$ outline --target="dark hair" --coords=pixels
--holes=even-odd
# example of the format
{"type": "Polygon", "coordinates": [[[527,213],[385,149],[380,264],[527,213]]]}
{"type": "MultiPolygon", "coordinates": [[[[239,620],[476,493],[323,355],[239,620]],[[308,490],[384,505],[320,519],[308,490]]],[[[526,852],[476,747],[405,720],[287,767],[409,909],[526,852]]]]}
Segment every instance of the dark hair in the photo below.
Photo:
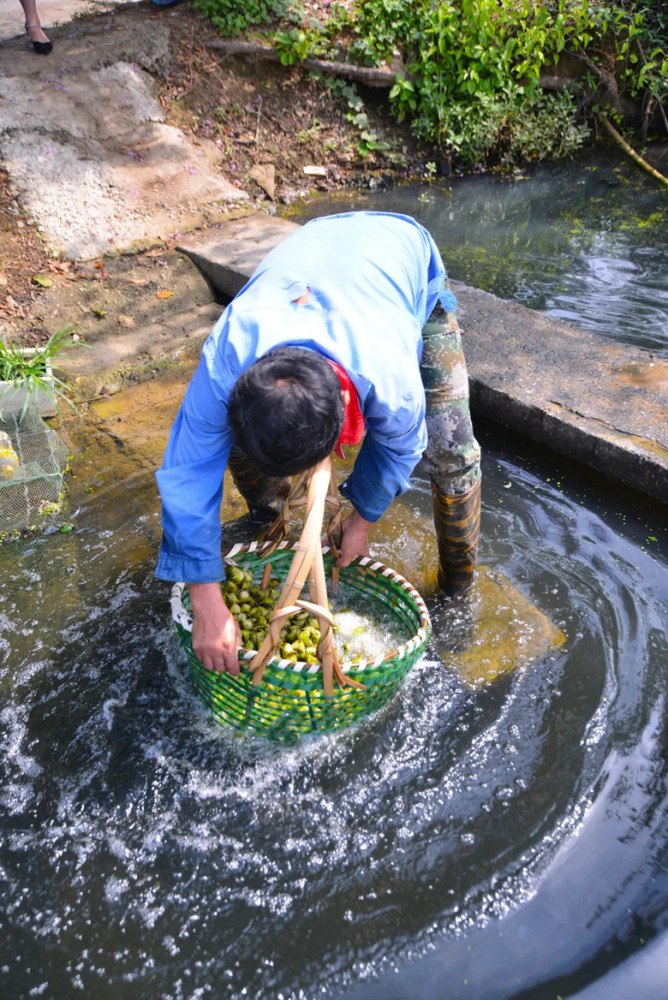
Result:
{"type": "Polygon", "coordinates": [[[311,351],[293,347],[279,347],[262,356],[238,379],[231,394],[228,410],[229,420],[238,445],[263,473],[270,476],[283,476],[305,471],[329,455],[338,440],[343,424],[344,412],[340,381],[335,371],[323,357],[311,351]]]}

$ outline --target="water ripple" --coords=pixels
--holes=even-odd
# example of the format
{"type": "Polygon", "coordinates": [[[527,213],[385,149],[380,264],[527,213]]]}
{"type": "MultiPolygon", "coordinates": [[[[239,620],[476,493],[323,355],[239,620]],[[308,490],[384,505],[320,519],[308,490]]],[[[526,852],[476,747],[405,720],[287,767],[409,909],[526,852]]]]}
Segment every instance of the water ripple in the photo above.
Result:
{"type": "MultiPolygon", "coordinates": [[[[665,795],[665,567],[614,526],[550,483],[504,460],[487,460],[482,562],[500,571],[567,635],[565,645],[489,686],[471,692],[434,647],[411,673],[399,696],[386,709],[350,730],[287,749],[217,727],[190,687],[167,613],[165,594],[143,565],[119,582],[112,538],[83,533],[75,545],[35,546],[24,554],[26,574],[38,573],[44,599],[73,562],[84,558],[90,573],[60,607],[46,599],[51,621],[40,621],[37,658],[31,605],[3,604],[4,626],[12,631],[12,672],[3,674],[0,887],[6,905],[0,919],[3,940],[11,943],[2,958],[4,995],[66,995],[75,987],[100,999],[213,997],[217,1000],[334,997],[357,990],[389,974],[414,998],[444,997],[432,989],[428,962],[450,962],[453,986],[472,975],[458,942],[475,949],[479,996],[509,997],[524,975],[537,981],[554,967],[545,950],[555,931],[543,903],[571,913],[568,936],[590,941],[622,931],[626,906],[657,915],[656,868],[664,847],[665,795]],[[503,970],[497,947],[475,944],[530,911],[537,914],[521,933],[544,965],[526,959],[522,974],[503,970]],[[402,971],[412,961],[420,971],[414,978],[402,971]]],[[[433,606],[435,631],[451,636],[467,624],[462,610],[433,606]]],[[[408,501],[416,524],[426,521],[428,490],[419,487],[408,501]]]]}

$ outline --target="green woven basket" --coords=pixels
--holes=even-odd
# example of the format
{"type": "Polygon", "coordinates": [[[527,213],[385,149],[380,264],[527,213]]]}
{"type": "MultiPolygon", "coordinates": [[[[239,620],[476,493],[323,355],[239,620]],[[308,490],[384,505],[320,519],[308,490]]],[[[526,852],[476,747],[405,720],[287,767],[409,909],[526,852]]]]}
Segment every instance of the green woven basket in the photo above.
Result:
{"type": "MultiPolygon", "coordinates": [[[[238,676],[207,671],[193,653],[191,641],[192,618],[184,603],[187,598],[187,586],[181,582],[174,585],[171,598],[172,612],[181,643],[187,655],[191,675],[202,699],[219,723],[256,733],[278,742],[295,742],[303,735],[317,731],[328,732],[344,727],[385,705],[393,696],[425,648],[430,630],[429,616],[422,598],[404,577],[369,557],[355,560],[350,566],[340,570],[341,587],[389,621],[393,634],[403,640],[401,645],[370,661],[341,662],[342,672],[365,685],[363,690],[336,686],[332,698],[324,695],[320,665],[292,662],[275,658],[268,663],[259,686],[254,686],[248,664],[255,654],[251,651],[240,651],[241,670],[238,676]]],[[[267,562],[272,563],[272,575],[283,580],[291,567],[295,547],[285,541],[268,556],[262,557],[269,545],[254,542],[233,547],[225,556],[226,562],[252,572],[255,582],[259,582],[267,562]]],[[[333,568],[333,560],[328,548],[323,548],[326,572],[333,568]]]]}

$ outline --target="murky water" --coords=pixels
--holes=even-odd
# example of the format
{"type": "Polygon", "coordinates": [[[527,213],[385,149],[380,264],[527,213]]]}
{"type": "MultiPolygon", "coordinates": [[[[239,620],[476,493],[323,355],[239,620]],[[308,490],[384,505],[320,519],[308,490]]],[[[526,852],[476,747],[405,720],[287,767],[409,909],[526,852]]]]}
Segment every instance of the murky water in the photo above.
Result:
{"type": "MultiPolygon", "coordinates": [[[[540,467],[516,445],[483,436],[485,481],[481,561],[504,575],[566,634],[566,644],[523,669],[475,692],[467,687],[438,650],[466,630],[466,612],[431,604],[437,641],[388,709],[346,732],[285,749],[236,735],[211,722],[190,689],[168,615],[168,588],[151,576],[159,529],[155,492],[148,475],[92,497],[73,522],[77,530],[1,548],[0,725],[3,753],[0,762],[0,995],[4,997],[184,998],[407,998],[508,998],[530,988],[531,998],[566,996],[665,927],[668,886],[666,805],[668,540],[659,509],[629,494],[605,492],[567,464],[540,467]]],[[[393,525],[377,540],[380,557],[411,561],[414,539],[402,520],[398,546],[393,525]]],[[[429,533],[429,490],[420,481],[405,500],[417,532],[429,533]]]]}
{"type": "MultiPolygon", "coordinates": [[[[160,522],[152,476],[142,471],[87,497],[71,532],[0,547],[0,992],[1,998],[90,996],[100,1000],[275,1000],[455,1000],[550,1000],[571,995],[664,931],[668,922],[668,797],[667,792],[668,534],[664,508],[604,484],[561,459],[538,457],[517,440],[478,428],[485,452],[481,563],[503,576],[566,636],[564,644],[476,690],[457,671],[456,649],[465,647],[472,627],[468,607],[430,601],[435,641],[389,708],[347,731],[284,749],[222,729],[209,719],[190,686],[169,616],[168,587],[152,578],[160,522]]],[[[522,183],[472,178],[437,196],[433,189],[367,197],[360,205],[412,212],[435,231],[453,276],[569,317],[609,335],[666,351],[665,207],[656,207],[654,188],[625,166],[600,164],[593,170],[554,168],[522,183]]],[[[388,517],[374,541],[377,555],[422,585],[425,542],[432,545],[427,485],[419,480],[388,517]]]]}
{"type": "MultiPolygon", "coordinates": [[[[643,347],[668,356],[668,201],[665,187],[608,149],[601,157],[538,168],[519,181],[483,175],[374,193],[315,200],[298,212],[299,220],[354,208],[402,212],[418,219],[433,233],[452,278],[577,324],[605,337],[643,347]]],[[[668,169],[668,147],[658,147],[653,157],[664,174],[668,169]]]]}

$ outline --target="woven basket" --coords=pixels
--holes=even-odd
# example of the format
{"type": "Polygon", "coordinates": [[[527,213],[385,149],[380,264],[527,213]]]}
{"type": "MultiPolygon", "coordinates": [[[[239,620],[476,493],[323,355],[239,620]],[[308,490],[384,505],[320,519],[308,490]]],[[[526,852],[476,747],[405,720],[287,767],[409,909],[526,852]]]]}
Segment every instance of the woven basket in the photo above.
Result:
{"type": "MultiPolygon", "coordinates": [[[[219,723],[256,733],[278,742],[295,742],[303,735],[317,731],[328,732],[344,727],[385,705],[393,696],[425,648],[430,630],[428,612],[420,595],[402,576],[375,560],[363,558],[340,570],[341,586],[362,598],[389,622],[394,634],[404,640],[400,646],[371,661],[342,662],[342,672],[365,686],[363,690],[350,687],[335,688],[333,696],[325,697],[320,665],[292,662],[275,658],[268,663],[260,685],[255,687],[247,664],[255,655],[254,651],[240,651],[241,670],[238,676],[207,671],[193,653],[191,642],[192,618],[184,603],[188,603],[186,584],[176,583],[172,591],[172,613],[181,643],[187,655],[190,671],[200,695],[219,723]]],[[[254,542],[248,545],[237,545],[226,554],[225,561],[253,572],[254,582],[259,582],[266,563],[272,563],[272,575],[283,580],[290,569],[295,548],[284,541],[267,558],[262,555],[271,545],[254,542]]],[[[323,551],[326,570],[330,572],[334,563],[327,547],[323,551]]]]}

